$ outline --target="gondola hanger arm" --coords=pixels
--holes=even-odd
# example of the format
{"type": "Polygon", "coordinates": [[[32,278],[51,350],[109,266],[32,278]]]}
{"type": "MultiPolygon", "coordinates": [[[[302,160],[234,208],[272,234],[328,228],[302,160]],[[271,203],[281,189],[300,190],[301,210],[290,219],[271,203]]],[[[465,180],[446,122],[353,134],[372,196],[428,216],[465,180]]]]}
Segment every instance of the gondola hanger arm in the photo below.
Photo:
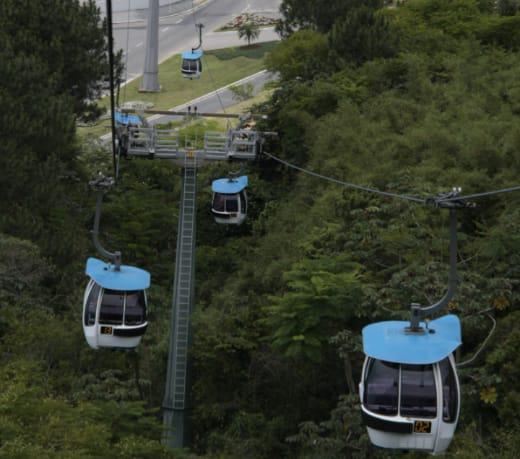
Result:
{"type": "Polygon", "coordinates": [[[204,27],[205,26],[201,23],[197,23],[196,26],[199,30],[199,43],[197,47],[193,48],[192,49],[192,53],[197,50],[202,46],[202,30],[204,27]]]}
{"type": "Polygon", "coordinates": [[[459,280],[457,272],[457,252],[458,248],[457,229],[457,209],[468,207],[473,207],[474,203],[469,203],[464,200],[459,200],[455,199],[460,195],[460,188],[454,188],[452,192],[440,195],[438,197],[427,199],[426,203],[437,207],[449,209],[450,217],[449,272],[447,290],[442,298],[434,304],[424,307],[416,303],[411,303],[411,314],[410,325],[405,331],[412,333],[421,333],[425,331],[420,325],[421,320],[443,310],[455,296],[459,280]]]}
{"type": "Polygon", "coordinates": [[[120,251],[111,252],[105,249],[101,244],[99,240],[99,230],[103,197],[107,190],[114,185],[115,181],[112,177],[107,177],[100,173],[97,178],[89,182],[89,184],[93,189],[97,191],[96,211],[95,212],[94,226],[92,232],[93,241],[96,248],[103,257],[110,259],[114,266],[115,271],[120,271],[121,262],[122,256],[120,251]]]}

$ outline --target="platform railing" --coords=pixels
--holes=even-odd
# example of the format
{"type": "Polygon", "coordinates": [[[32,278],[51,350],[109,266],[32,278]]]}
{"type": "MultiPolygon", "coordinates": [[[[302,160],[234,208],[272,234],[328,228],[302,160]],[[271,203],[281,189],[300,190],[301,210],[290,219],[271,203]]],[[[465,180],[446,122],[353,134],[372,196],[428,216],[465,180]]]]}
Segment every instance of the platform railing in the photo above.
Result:
{"type": "MultiPolygon", "coordinates": [[[[202,148],[195,151],[196,156],[202,160],[224,160],[232,158],[241,159],[254,159],[259,153],[259,133],[251,130],[230,130],[226,132],[217,132],[209,131],[204,134],[202,148]]],[[[178,130],[149,127],[129,127],[128,132],[128,156],[153,156],[159,158],[182,160],[185,156],[187,148],[191,150],[191,144],[188,148],[188,142],[184,139],[184,148],[181,144],[178,130]]]]}

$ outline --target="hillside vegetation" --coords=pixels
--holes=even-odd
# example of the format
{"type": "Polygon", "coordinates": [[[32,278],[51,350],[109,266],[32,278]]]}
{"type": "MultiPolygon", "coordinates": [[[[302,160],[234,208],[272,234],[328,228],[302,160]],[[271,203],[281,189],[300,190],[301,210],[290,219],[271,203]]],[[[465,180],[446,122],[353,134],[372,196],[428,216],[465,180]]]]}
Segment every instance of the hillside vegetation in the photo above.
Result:
{"type": "MultiPolygon", "coordinates": [[[[442,209],[363,193],[305,175],[265,157],[247,167],[250,212],[246,224],[234,229],[215,225],[210,214],[210,181],[238,168],[238,164],[213,166],[199,171],[196,310],[193,319],[191,415],[191,449],[169,453],[161,444],[161,407],[165,377],[181,172],[161,161],[124,161],[119,186],[106,197],[101,225],[103,245],[123,252],[123,262],[149,269],[152,275],[150,326],[137,352],[89,350],[81,330],[81,302],[86,281],[84,261],[95,252],[90,240],[95,197],[85,184],[97,170],[111,171],[111,155],[77,139],[74,121],[94,111],[85,101],[106,70],[105,43],[95,7],[65,0],[27,1],[3,0],[0,4],[1,153],[0,158],[0,458],[156,458],[165,457],[250,458],[388,458],[402,455],[372,448],[361,421],[357,388],[362,364],[361,327],[376,320],[406,319],[411,301],[429,305],[445,292],[448,268],[448,213],[442,209]],[[56,17],[76,19],[77,27],[59,27],[49,17],[49,4],[56,17]],[[92,39],[69,53],[82,26],[92,39]],[[86,57],[96,59],[86,67],[91,72],[84,81],[86,57]]],[[[459,185],[465,194],[517,185],[520,174],[520,20],[517,1],[457,0],[411,0],[388,7],[378,0],[283,0],[280,31],[286,37],[270,54],[265,64],[281,76],[271,98],[256,109],[271,115],[259,128],[280,133],[266,144],[267,151],[289,162],[335,178],[398,193],[429,198],[459,185]]],[[[461,369],[462,409],[457,432],[446,458],[515,458],[520,447],[520,359],[519,354],[520,192],[480,199],[477,207],[459,212],[459,291],[449,310],[462,318],[463,338],[459,361],[472,358],[497,320],[495,332],[475,361],[461,369]]],[[[203,132],[204,122],[188,127],[203,132]]]]}

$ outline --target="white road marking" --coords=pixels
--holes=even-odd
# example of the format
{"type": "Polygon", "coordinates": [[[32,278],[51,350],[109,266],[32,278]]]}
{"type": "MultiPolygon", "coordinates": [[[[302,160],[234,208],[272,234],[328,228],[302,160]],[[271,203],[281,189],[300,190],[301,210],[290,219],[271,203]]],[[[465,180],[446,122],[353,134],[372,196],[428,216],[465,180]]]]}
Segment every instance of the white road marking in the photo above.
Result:
{"type": "Polygon", "coordinates": [[[170,27],[168,26],[166,27],[165,27],[161,29],[161,33],[168,31],[170,27]]]}
{"type": "Polygon", "coordinates": [[[143,46],[143,42],[138,42],[140,43],[137,43],[135,47],[139,48],[139,47],[143,46]]]}

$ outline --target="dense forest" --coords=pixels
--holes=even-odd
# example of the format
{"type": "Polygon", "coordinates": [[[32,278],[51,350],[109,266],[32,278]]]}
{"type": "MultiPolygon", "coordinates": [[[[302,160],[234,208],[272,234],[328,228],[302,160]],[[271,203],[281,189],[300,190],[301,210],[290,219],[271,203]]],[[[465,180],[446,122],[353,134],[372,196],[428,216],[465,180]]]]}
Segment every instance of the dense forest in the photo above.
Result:
{"type": "MultiPolygon", "coordinates": [[[[250,209],[247,222],[235,229],[214,224],[210,211],[211,181],[238,167],[232,163],[199,170],[196,307],[193,316],[193,344],[190,354],[192,387],[189,395],[191,448],[172,452],[161,445],[161,405],[164,390],[181,175],[179,169],[163,161],[123,160],[120,183],[106,196],[102,224],[103,245],[123,251],[123,261],[151,271],[149,329],[137,351],[91,350],[84,341],[81,322],[85,259],[96,254],[90,239],[96,197],[86,184],[98,170],[111,174],[111,154],[97,144],[83,141],[76,135],[76,122],[100,115],[95,105],[108,71],[105,31],[94,2],[84,4],[71,0],[1,0],[0,5],[0,427],[0,458],[196,458],[354,458],[421,457],[419,453],[393,453],[371,447],[361,419],[357,390],[363,359],[360,329],[372,321],[408,318],[410,302],[429,304],[444,294],[448,272],[448,214],[446,210],[363,193],[300,173],[264,156],[248,166],[250,209]]],[[[266,60],[266,67],[280,74],[271,99],[255,109],[270,116],[257,128],[280,133],[264,145],[268,152],[294,164],[334,178],[397,193],[429,198],[460,186],[465,194],[517,185],[520,174],[520,4],[519,0],[410,0],[387,4],[379,0],[282,0],[279,31],[283,39],[266,60]]],[[[460,362],[474,358],[496,321],[495,331],[473,361],[461,368],[462,408],[458,429],[446,458],[514,458],[520,450],[520,359],[519,354],[520,192],[479,199],[476,207],[459,211],[459,292],[448,308],[462,320],[463,345],[456,354],[460,362]]],[[[188,128],[204,130],[203,121],[188,128]]]]}

